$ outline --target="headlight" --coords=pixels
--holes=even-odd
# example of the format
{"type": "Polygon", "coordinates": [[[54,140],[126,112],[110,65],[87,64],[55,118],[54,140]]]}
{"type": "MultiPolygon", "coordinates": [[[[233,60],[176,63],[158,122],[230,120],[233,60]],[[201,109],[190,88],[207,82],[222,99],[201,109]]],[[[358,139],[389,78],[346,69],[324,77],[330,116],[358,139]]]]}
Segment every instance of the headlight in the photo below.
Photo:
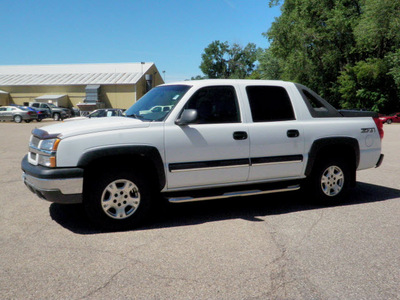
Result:
{"type": "Polygon", "coordinates": [[[59,138],[42,139],[32,136],[30,143],[30,150],[28,158],[30,163],[36,165],[40,165],[48,167],[56,167],[56,153],[60,140],[59,138]]]}
{"type": "Polygon", "coordinates": [[[51,151],[56,151],[59,143],[60,141],[61,140],[57,138],[55,139],[50,139],[42,140],[40,144],[39,142],[39,148],[40,150],[51,151]]]}

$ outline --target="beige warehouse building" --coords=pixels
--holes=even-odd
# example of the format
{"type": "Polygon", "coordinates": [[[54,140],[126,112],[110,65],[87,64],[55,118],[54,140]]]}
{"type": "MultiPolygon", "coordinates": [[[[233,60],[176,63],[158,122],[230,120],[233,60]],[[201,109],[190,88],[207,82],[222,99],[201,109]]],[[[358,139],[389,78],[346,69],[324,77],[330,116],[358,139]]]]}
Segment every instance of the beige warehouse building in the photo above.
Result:
{"type": "Polygon", "coordinates": [[[82,64],[60,65],[34,65],[0,66],[0,105],[26,105],[30,102],[38,101],[57,104],[66,107],[79,107],[84,110],[91,110],[102,107],[113,108],[128,108],[145,94],[151,88],[164,83],[162,78],[154,63],[119,63],[115,64],[82,64]]]}

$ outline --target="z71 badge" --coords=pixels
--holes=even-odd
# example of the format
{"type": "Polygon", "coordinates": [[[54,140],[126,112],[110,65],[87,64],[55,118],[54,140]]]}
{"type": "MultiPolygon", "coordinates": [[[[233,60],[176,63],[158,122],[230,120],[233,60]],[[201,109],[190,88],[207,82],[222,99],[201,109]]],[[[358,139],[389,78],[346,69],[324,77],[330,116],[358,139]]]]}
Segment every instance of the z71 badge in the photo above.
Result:
{"type": "Polygon", "coordinates": [[[361,133],[374,133],[375,132],[375,128],[361,128],[361,133]]]}

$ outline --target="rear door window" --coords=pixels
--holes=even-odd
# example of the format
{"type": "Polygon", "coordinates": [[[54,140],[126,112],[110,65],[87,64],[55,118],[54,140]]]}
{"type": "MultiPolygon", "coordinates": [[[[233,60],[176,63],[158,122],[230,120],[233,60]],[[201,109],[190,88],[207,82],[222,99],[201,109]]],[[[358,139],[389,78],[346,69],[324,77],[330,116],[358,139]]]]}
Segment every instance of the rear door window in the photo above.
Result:
{"type": "Polygon", "coordinates": [[[287,92],[283,87],[273,86],[247,86],[246,90],[250,105],[253,122],[263,122],[282,121],[295,120],[294,110],[292,106],[291,101],[287,92]]]}

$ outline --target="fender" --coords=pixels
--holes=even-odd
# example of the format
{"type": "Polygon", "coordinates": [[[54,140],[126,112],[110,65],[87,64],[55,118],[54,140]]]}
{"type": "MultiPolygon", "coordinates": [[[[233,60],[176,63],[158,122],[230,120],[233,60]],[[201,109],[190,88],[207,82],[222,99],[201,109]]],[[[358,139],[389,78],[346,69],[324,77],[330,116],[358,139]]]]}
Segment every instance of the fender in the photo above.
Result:
{"type": "Polygon", "coordinates": [[[343,146],[351,149],[354,151],[355,163],[355,168],[357,169],[359,164],[360,158],[360,150],[358,140],[354,138],[348,137],[330,137],[328,138],[322,138],[314,141],[310,149],[308,160],[305,172],[305,176],[309,176],[318,157],[318,155],[322,149],[328,149],[328,150],[343,146]]]}
{"type": "Polygon", "coordinates": [[[117,158],[121,156],[127,156],[138,157],[146,159],[152,162],[154,167],[157,174],[160,190],[164,187],[166,183],[166,179],[164,169],[163,161],[159,152],[158,149],[152,146],[143,146],[136,145],[132,146],[119,146],[96,149],[87,152],[82,155],[78,162],[78,167],[84,168],[96,160],[104,158],[117,158]]]}

